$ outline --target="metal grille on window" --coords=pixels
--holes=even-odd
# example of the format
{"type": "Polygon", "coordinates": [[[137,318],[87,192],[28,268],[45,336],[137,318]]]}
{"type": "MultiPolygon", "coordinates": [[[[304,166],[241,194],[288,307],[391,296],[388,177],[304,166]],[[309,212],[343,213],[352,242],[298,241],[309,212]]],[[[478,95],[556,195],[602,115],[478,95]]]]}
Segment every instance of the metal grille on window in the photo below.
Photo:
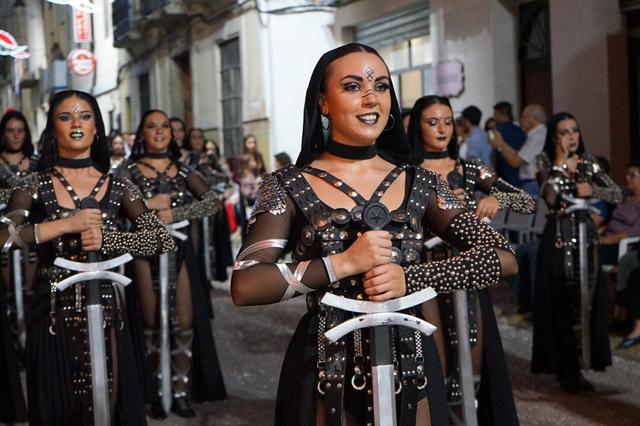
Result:
{"type": "Polygon", "coordinates": [[[224,155],[228,157],[232,157],[240,154],[243,134],[242,117],[242,88],[240,54],[239,39],[235,38],[220,45],[221,57],[222,103],[223,121],[223,135],[224,155]]]}

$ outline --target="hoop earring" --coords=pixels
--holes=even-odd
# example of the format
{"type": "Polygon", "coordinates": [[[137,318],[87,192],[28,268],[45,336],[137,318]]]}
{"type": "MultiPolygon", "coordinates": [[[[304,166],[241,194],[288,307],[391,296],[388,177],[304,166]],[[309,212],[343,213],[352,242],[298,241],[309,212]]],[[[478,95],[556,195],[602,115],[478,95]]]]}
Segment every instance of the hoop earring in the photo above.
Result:
{"type": "Polygon", "coordinates": [[[328,116],[321,114],[321,125],[323,129],[323,130],[328,131],[330,127],[330,121],[328,117],[328,116]]]}
{"type": "Polygon", "coordinates": [[[385,127],[383,131],[388,131],[392,129],[395,125],[395,120],[393,115],[391,113],[390,116],[389,116],[392,122],[392,124],[389,128],[385,127]]]}

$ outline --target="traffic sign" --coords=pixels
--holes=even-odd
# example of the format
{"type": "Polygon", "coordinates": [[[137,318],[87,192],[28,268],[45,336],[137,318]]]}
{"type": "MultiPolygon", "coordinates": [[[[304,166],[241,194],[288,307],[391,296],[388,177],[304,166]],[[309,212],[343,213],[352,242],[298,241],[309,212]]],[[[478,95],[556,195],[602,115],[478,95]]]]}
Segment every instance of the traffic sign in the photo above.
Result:
{"type": "Polygon", "coordinates": [[[85,76],[90,74],[94,71],[95,67],[96,61],[93,54],[90,50],[82,48],[76,48],[70,52],[67,61],[69,68],[77,75],[81,76],[85,76]]]}

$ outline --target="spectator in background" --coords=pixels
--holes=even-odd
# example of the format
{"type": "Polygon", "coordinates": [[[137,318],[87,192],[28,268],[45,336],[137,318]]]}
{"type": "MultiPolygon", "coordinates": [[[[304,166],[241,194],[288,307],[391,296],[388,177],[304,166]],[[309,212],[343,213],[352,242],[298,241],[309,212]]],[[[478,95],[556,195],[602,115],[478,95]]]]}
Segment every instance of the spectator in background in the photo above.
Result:
{"type": "Polygon", "coordinates": [[[234,181],[239,182],[242,173],[244,173],[247,168],[252,172],[255,177],[259,177],[266,173],[263,157],[257,150],[257,142],[255,136],[250,134],[243,139],[243,151],[241,155],[234,160],[233,171],[234,181]]]}
{"type": "Polygon", "coordinates": [[[466,143],[467,141],[468,134],[463,122],[462,116],[458,116],[454,121],[455,127],[455,134],[457,135],[458,149],[459,158],[466,160],[467,158],[468,144],[466,143]]]}
{"type": "Polygon", "coordinates": [[[124,146],[125,158],[129,158],[131,154],[135,140],[135,133],[131,132],[123,132],[122,135],[124,142],[124,146]]]}
{"type": "MultiPolygon", "coordinates": [[[[489,141],[497,153],[496,159],[500,158],[509,168],[516,170],[521,187],[531,195],[537,198],[540,194],[538,182],[536,178],[536,159],[543,149],[547,132],[546,123],[547,119],[546,112],[542,106],[535,104],[531,104],[524,107],[521,117],[521,124],[525,132],[525,142],[519,149],[515,149],[507,140],[503,130],[512,135],[517,133],[513,128],[521,129],[512,123],[508,125],[498,125],[494,138],[489,141]]],[[[510,173],[504,166],[503,171],[510,173]]],[[[506,176],[501,176],[506,180],[506,176]]]]}
{"type": "Polygon", "coordinates": [[[491,147],[487,133],[483,129],[479,127],[482,116],[480,109],[475,106],[469,106],[462,111],[462,122],[468,136],[467,141],[468,148],[467,150],[466,159],[471,159],[475,158],[481,160],[487,165],[492,165],[493,163],[491,157],[491,147]]]}
{"type": "Polygon", "coordinates": [[[110,173],[119,175],[121,171],[121,166],[125,159],[125,144],[123,136],[119,133],[114,133],[109,137],[110,147],[110,173]]]}
{"type": "Polygon", "coordinates": [[[292,161],[289,155],[285,152],[281,152],[281,153],[276,154],[274,158],[275,158],[274,165],[275,169],[279,169],[287,165],[292,164],[292,161]]]}
{"type": "Polygon", "coordinates": [[[484,129],[486,132],[493,131],[496,129],[496,124],[497,126],[496,120],[492,117],[491,117],[486,120],[484,125],[484,129]]]}
{"type": "Polygon", "coordinates": [[[190,150],[188,148],[188,142],[187,127],[184,121],[177,117],[171,117],[169,120],[170,122],[173,138],[177,143],[181,153],[180,157],[180,161],[187,161],[190,154],[190,150]]]}
{"type": "MultiPolygon", "coordinates": [[[[506,144],[516,152],[520,150],[525,143],[528,135],[520,127],[513,123],[512,105],[508,102],[502,101],[494,104],[494,118],[496,122],[496,130],[500,133],[506,144]]],[[[499,177],[517,187],[522,187],[522,182],[519,176],[519,166],[515,166],[509,163],[499,150],[495,156],[495,169],[499,177]]],[[[542,151],[542,144],[541,146],[536,155],[542,151]]],[[[542,135],[542,141],[544,142],[544,135],[542,135]]],[[[535,159],[535,155],[531,160],[535,159]]],[[[546,119],[541,122],[546,122],[546,119]]]]}

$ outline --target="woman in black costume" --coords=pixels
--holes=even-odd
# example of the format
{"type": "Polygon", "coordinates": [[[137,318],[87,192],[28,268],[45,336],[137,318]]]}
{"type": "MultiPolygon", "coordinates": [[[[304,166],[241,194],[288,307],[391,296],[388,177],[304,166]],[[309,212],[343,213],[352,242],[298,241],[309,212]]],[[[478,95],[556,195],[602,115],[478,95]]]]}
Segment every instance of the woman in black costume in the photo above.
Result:
{"type": "MultiPolygon", "coordinates": [[[[190,400],[200,401],[226,398],[225,389],[213,339],[211,324],[212,312],[208,284],[202,278],[197,265],[191,239],[184,241],[176,241],[176,248],[169,253],[170,329],[172,348],[173,411],[182,418],[195,416],[190,400]]],[[[151,110],[144,114],[138,127],[128,171],[131,179],[141,190],[148,206],[156,211],[162,222],[166,224],[205,217],[215,213],[219,205],[217,193],[208,187],[201,175],[178,161],[179,150],[173,138],[168,117],[163,111],[151,110]]],[[[159,274],[158,257],[137,258],[135,262],[135,281],[139,292],[148,350],[154,354],[158,353],[158,333],[159,317],[158,306],[159,274]]],[[[153,403],[151,416],[163,418],[167,413],[162,412],[155,390],[148,397],[153,403]]],[[[150,359],[154,369],[158,367],[157,356],[150,359]]],[[[190,231],[181,229],[188,236],[190,231]]]]}
{"type": "MultiPolygon", "coordinates": [[[[26,119],[22,113],[18,111],[10,111],[5,114],[0,121],[0,164],[6,167],[0,168],[0,187],[12,189],[17,180],[31,173],[35,168],[37,164],[37,156],[34,155],[34,148],[32,143],[30,130],[26,119]]],[[[10,190],[7,197],[2,199],[1,202],[7,202],[11,192],[10,190]]]]}
{"type": "MultiPolygon", "coordinates": [[[[432,95],[419,98],[412,109],[408,130],[408,137],[414,148],[414,163],[427,170],[435,172],[447,180],[450,188],[461,200],[467,208],[481,218],[492,218],[499,209],[507,209],[524,215],[535,211],[535,202],[530,195],[502,180],[480,160],[463,160],[459,158],[453,113],[449,100],[443,97],[432,95]],[[485,196],[478,201],[475,197],[476,191],[484,192],[485,196]]],[[[517,425],[518,421],[509,376],[491,299],[490,288],[467,292],[470,343],[478,405],[478,421],[480,425],[517,425]]],[[[456,339],[456,324],[451,295],[445,295],[426,303],[424,314],[427,319],[440,327],[435,336],[444,369],[447,386],[447,396],[450,407],[458,407],[462,402],[461,398],[456,339]]],[[[441,260],[453,256],[454,250],[449,245],[438,245],[428,252],[425,260],[441,260]]],[[[461,415],[456,411],[452,410],[452,415],[461,415]]],[[[434,236],[427,234],[427,239],[434,236]]]]}
{"type": "MultiPolygon", "coordinates": [[[[34,153],[34,149],[31,138],[31,133],[26,119],[20,111],[10,111],[5,114],[0,121],[0,203],[8,203],[16,182],[34,171],[38,160],[34,153]]],[[[8,252],[0,255],[1,270],[6,292],[6,303],[10,313],[11,330],[14,336],[14,344],[18,352],[22,355],[24,341],[20,343],[24,325],[19,323],[17,313],[12,270],[10,266],[8,252]]],[[[24,306],[26,306],[36,277],[37,259],[35,251],[31,249],[23,249],[21,255],[23,266],[22,282],[24,306]]]]}
{"type": "MultiPolygon", "coordinates": [[[[321,305],[318,301],[326,291],[352,298],[384,301],[431,286],[442,292],[494,284],[503,276],[515,273],[515,261],[505,239],[467,212],[435,173],[402,165],[410,153],[400,118],[400,113],[386,65],[373,48],[353,43],[327,52],[320,59],[313,72],[306,96],[302,149],[296,165],[287,166],[265,177],[261,186],[248,234],[236,262],[232,279],[232,295],[237,305],[271,304],[306,292],[309,311],[300,322],[287,351],[281,372],[276,411],[276,425],[328,425],[373,423],[371,381],[366,374],[368,363],[367,331],[356,332],[342,340],[342,344],[329,344],[323,337],[324,330],[349,318],[351,314],[321,305]],[[460,257],[430,264],[419,264],[423,233],[426,226],[462,251],[460,257]],[[275,263],[288,248],[293,252],[293,263],[275,263]],[[392,212],[379,217],[367,214],[374,209],[392,212]],[[326,143],[323,128],[328,129],[329,139],[326,143]]],[[[404,328],[397,328],[395,346],[397,359],[398,417],[400,425],[447,425],[448,419],[443,379],[433,339],[404,328]]]]}
{"type": "MultiPolygon", "coordinates": [[[[168,233],[153,213],[147,209],[138,190],[127,180],[107,175],[109,168],[108,146],[100,111],[96,100],[88,94],[76,90],[57,93],[52,100],[43,137],[44,145],[38,171],[19,181],[11,198],[5,217],[9,224],[0,231],[0,242],[5,248],[35,246],[40,264],[29,320],[27,338],[27,376],[29,419],[30,425],[93,425],[91,380],[86,313],[86,287],[78,284],[58,294],[53,285],[73,273],[53,265],[54,258],[61,257],[82,262],[87,260],[87,251],[98,251],[104,260],[123,253],[152,255],[172,248],[173,243],[168,233]],[[101,209],[79,209],[80,200],[94,196],[101,209]],[[118,228],[119,218],[124,216],[133,222],[132,232],[123,232],[118,228]],[[29,220],[11,214],[22,210],[30,211],[29,220]]],[[[114,425],[140,425],[146,422],[128,325],[122,311],[124,301],[111,282],[102,282],[101,290],[105,321],[105,332],[111,415],[114,425]]]]}
{"type": "Polygon", "coordinates": [[[581,367],[601,371],[612,363],[608,337],[605,291],[601,278],[600,264],[597,258],[598,233],[589,213],[565,211],[571,205],[562,196],[599,199],[612,203],[622,202],[622,191],[600,167],[594,158],[586,154],[580,131],[575,117],[568,113],[556,113],[549,121],[544,150],[538,161],[538,168],[541,179],[541,194],[550,209],[538,252],[538,262],[536,270],[535,300],[533,338],[532,373],[554,373],[562,389],[568,392],[594,391],[593,386],[581,375],[581,367]],[[580,333],[576,334],[576,324],[580,324],[580,273],[578,224],[581,219],[586,222],[588,231],[589,287],[593,292],[590,327],[591,341],[591,363],[587,366],[581,356],[580,333]]]}

